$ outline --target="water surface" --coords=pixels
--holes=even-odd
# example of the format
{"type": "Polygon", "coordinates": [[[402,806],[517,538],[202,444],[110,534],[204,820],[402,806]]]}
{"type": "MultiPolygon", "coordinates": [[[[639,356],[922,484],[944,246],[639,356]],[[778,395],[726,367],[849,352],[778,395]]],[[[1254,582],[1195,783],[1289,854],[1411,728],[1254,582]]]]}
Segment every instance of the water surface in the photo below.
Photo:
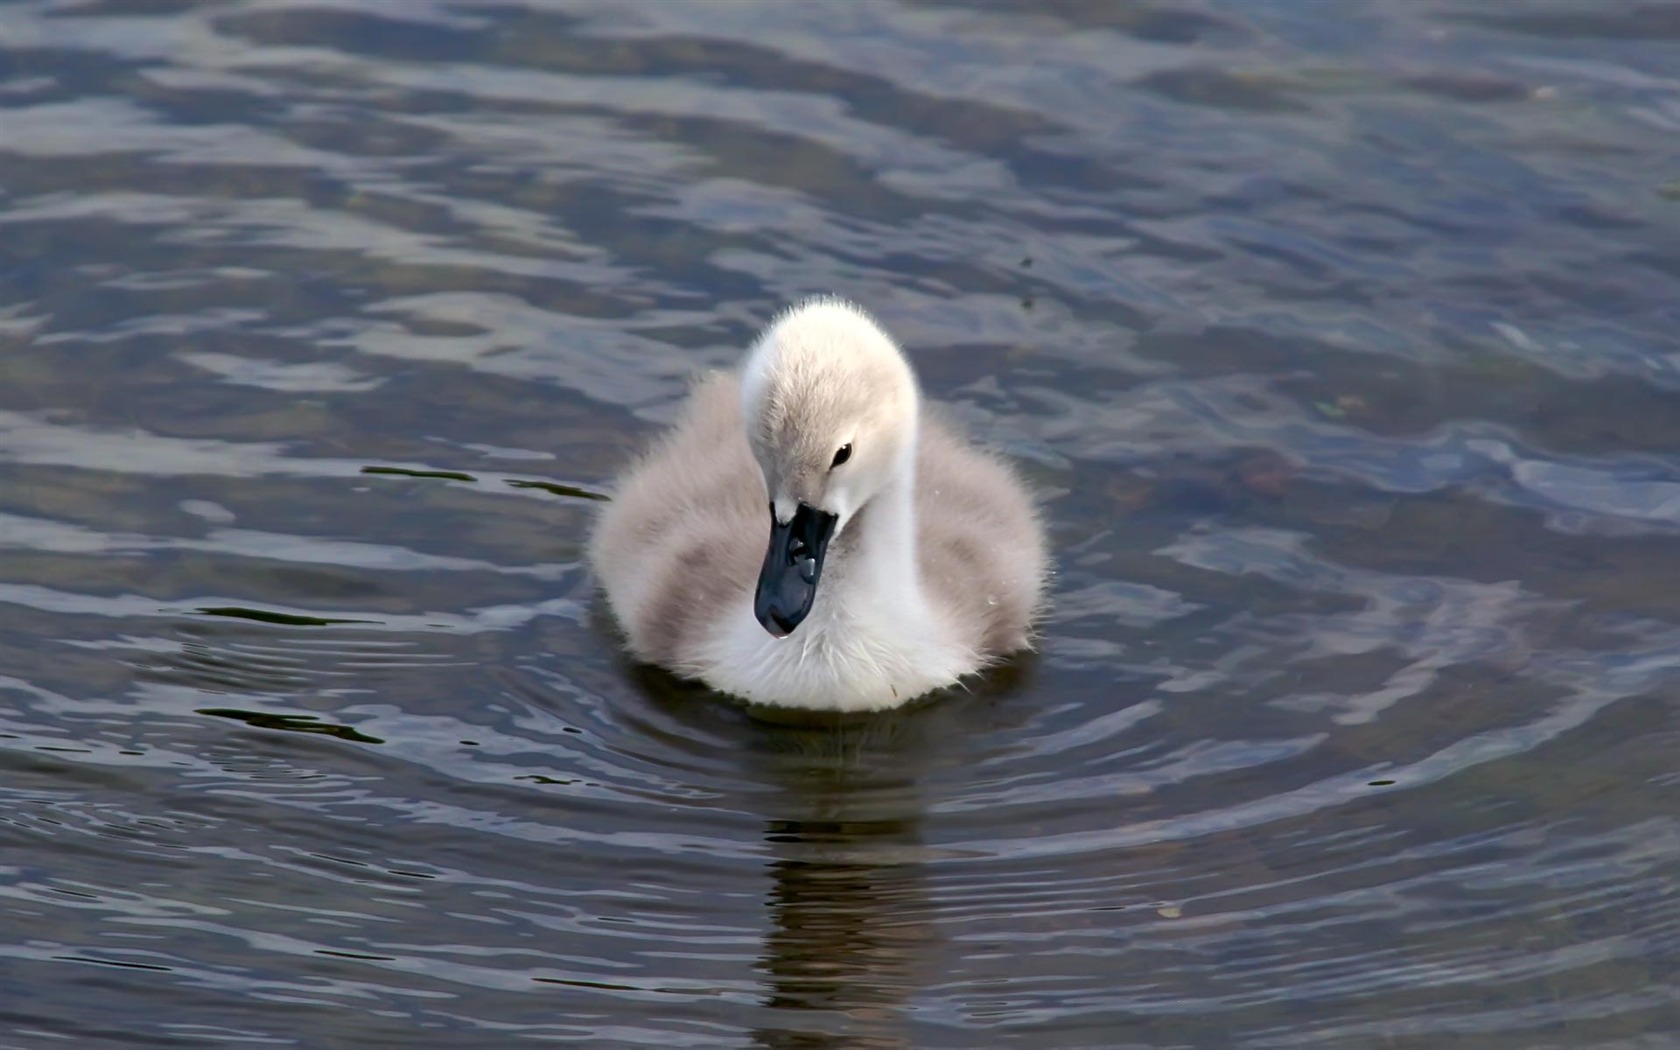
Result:
{"type": "Polygon", "coordinates": [[[880,1047],[1658,1049],[1680,1034],[1680,25],[1665,3],[860,3],[24,2],[0,10],[0,1045],[880,1047]],[[1058,567],[1042,650],[933,703],[839,727],[779,727],[619,657],[580,556],[597,494],[675,407],[696,370],[728,363],[781,303],[819,291],[862,301],[909,347],[929,394],[1022,464],[1050,520],[1058,567]]]}

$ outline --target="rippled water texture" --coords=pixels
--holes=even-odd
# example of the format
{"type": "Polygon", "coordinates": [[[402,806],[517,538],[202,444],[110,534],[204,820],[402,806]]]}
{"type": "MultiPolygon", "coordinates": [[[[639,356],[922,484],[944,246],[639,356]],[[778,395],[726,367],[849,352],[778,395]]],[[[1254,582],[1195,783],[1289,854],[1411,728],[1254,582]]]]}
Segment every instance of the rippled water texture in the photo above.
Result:
{"type": "Polygon", "coordinates": [[[827,3],[24,2],[0,6],[0,1046],[491,1046],[1292,1048],[1671,1050],[1680,1033],[1680,6],[1658,2],[827,3]],[[1059,563],[1042,651],[934,703],[834,727],[774,725],[619,657],[579,555],[597,497],[702,368],[729,362],[779,303],[822,290],[856,297],[910,346],[929,393],[1018,461],[1044,499],[1059,563]]]}

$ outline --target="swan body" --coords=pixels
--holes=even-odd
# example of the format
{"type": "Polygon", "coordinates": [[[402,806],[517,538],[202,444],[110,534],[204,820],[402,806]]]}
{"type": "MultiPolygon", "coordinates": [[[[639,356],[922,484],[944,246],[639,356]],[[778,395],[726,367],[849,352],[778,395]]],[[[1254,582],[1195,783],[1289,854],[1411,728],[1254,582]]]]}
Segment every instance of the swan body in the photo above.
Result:
{"type": "Polygon", "coordinates": [[[1046,557],[1043,533],[1032,503],[1011,469],[923,411],[912,369],[892,340],[862,310],[837,299],[817,299],[780,314],[754,344],[738,371],[711,375],[698,383],[676,424],[621,478],[590,539],[589,558],[634,656],[751,702],[821,710],[857,711],[890,708],[959,679],[1026,645],[1044,590],[1046,557]]]}

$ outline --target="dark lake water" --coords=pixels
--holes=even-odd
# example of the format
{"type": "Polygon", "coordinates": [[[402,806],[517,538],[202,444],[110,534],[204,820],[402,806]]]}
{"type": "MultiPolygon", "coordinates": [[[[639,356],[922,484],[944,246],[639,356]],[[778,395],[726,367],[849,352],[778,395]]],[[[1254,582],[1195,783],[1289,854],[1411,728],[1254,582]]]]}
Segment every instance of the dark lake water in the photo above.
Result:
{"type": "Polygon", "coordinates": [[[746,3],[105,2],[0,5],[0,1047],[496,1047],[538,1042],[667,1047],[1669,1050],[1680,1040],[1680,4],[1668,2],[746,3]],[[676,406],[696,369],[729,363],[781,303],[819,291],[856,298],[909,347],[928,393],[1019,462],[1047,508],[1058,569],[1041,649],[950,697],[842,726],[779,726],[620,658],[580,555],[598,492],[676,406]]]}

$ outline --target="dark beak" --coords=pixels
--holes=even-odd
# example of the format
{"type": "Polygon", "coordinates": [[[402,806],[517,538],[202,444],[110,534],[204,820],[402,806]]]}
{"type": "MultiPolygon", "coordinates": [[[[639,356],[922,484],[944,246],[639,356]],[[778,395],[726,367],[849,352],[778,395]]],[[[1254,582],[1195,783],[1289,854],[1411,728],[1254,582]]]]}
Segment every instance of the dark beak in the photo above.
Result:
{"type": "Polygon", "coordinates": [[[754,610],[758,622],[774,637],[787,637],[806,617],[812,608],[827,546],[837,523],[837,516],[800,503],[794,517],[786,525],[777,521],[772,506],[770,540],[756,588],[754,610]]]}

